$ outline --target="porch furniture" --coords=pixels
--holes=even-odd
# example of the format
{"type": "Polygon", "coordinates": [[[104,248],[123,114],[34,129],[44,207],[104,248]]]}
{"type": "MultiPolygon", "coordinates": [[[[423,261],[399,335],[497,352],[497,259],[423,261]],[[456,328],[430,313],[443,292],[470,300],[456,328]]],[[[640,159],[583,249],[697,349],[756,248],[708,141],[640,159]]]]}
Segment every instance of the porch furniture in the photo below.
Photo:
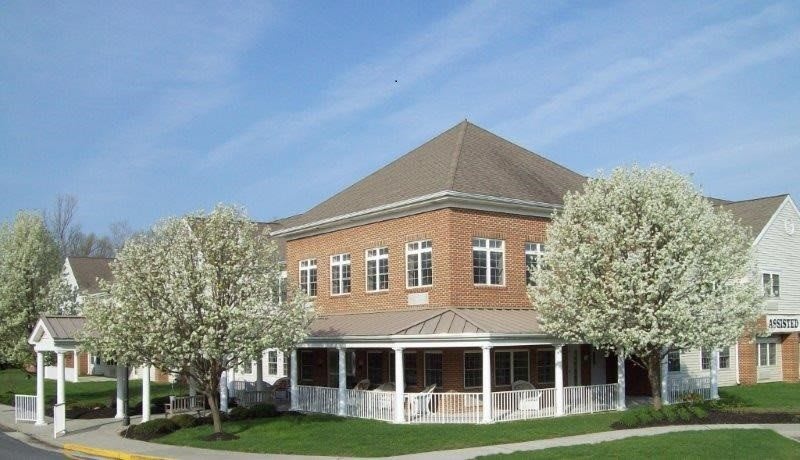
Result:
{"type": "Polygon", "coordinates": [[[204,415],[205,411],[205,396],[201,395],[196,395],[194,396],[170,396],[169,402],[165,404],[165,416],[168,418],[174,415],[182,413],[189,413],[196,412],[198,417],[204,415]]]}
{"type": "Polygon", "coordinates": [[[272,385],[270,389],[272,394],[272,401],[287,401],[289,398],[289,392],[290,382],[288,377],[283,377],[276,380],[272,385]]]}
{"type": "Polygon", "coordinates": [[[431,407],[432,394],[436,387],[436,384],[432,384],[427,387],[417,394],[410,395],[408,413],[410,418],[417,417],[421,417],[427,414],[431,411],[431,407]]]}
{"type": "Polygon", "coordinates": [[[373,391],[392,392],[394,392],[396,388],[394,383],[390,382],[385,382],[387,383],[383,383],[376,387],[373,391]]]}
{"type": "Polygon", "coordinates": [[[368,390],[370,385],[370,380],[368,379],[364,379],[360,381],[355,385],[354,389],[359,390],[368,390]]]}
{"type": "Polygon", "coordinates": [[[540,404],[541,392],[537,390],[535,386],[529,382],[521,380],[519,380],[512,383],[512,391],[526,391],[525,396],[521,396],[518,403],[518,409],[522,411],[540,411],[540,404]]]}

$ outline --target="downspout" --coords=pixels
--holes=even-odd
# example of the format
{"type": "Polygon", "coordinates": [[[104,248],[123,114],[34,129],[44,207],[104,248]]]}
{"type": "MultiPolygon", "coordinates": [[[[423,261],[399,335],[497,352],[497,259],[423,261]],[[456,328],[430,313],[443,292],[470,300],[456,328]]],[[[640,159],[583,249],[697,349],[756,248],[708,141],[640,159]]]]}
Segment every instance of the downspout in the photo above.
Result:
{"type": "Polygon", "coordinates": [[[736,384],[740,386],[740,370],[739,349],[739,340],[738,342],[737,340],[735,349],[736,361],[736,384]]]}

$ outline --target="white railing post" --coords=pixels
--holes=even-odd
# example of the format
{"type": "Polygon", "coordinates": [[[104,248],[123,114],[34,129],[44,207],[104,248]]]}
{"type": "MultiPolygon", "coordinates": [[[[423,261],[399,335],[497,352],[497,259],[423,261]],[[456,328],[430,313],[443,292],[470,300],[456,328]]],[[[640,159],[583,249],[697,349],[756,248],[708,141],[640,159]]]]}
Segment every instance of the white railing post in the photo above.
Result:
{"type": "Polygon", "coordinates": [[[669,382],[668,351],[662,359],[661,364],[661,392],[662,403],[666,405],[671,403],[669,396],[669,382]]]}
{"type": "Polygon", "coordinates": [[[347,378],[346,370],[346,349],[342,346],[338,346],[338,404],[339,408],[338,413],[342,416],[346,415],[347,404],[346,391],[346,376],[347,378]]]}
{"type": "Polygon", "coordinates": [[[264,391],[263,372],[263,352],[259,354],[259,359],[255,362],[257,363],[256,368],[256,391],[264,391]]]}
{"type": "Polygon", "coordinates": [[[142,374],[142,422],[146,422],[150,420],[150,405],[151,401],[150,392],[150,371],[151,367],[148,365],[143,367],[142,374]]]}
{"type": "Polygon", "coordinates": [[[405,387],[404,378],[404,366],[403,359],[404,349],[401,347],[394,347],[395,370],[394,421],[396,423],[402,423],[405,421],[404,392],[405,387]]]}
{"type": "Polygon", "coordinates": [[[617,361],[617,366],[618,370],[617,381],[618,399],[617,410],[625,410],[626,408],[625,391],[626,393],[625,382],[625,360],[624,353],[618,350],[617,361]]]}
{"type": "Polygon", "coordinates": [[[485,344],[482,348],[482,407],[483,423],[492,423],[492,409],[491,386],[491,346],[485,344]]]}
{"type": "Polygon", "coordinates": [[[563,345],[557,345],[554,347],[555,363],[555,395],[556,415],[559,416],[564,415],[564,390],[563,367],[563,345]]]}
{"type": "Polygon", "coordinates": [[[718,372],[719,354],[719,350],[715,349],[712,353],[710,366],[711,370],[710,381],[710,398],[716,400],[714,399],[719,399],[718,384],[718,372]]]}
{"type": "Polygon", "coordinates": [[[290,366],[290,406],[291,410],[298,410],[298,354],[297,349],[292,349],[291,353],[290,366]]]}
{"type": "Polygon", "coordinates": [[[121,419],[125,416],[123,407],[124,403],[123,399],[124,393],[123,383],[124,381],[125,366],[118,364],[116,366],[116,412],[115,419],[121,419]]]}
{"type": "Polygon", "coordinates": [[[44,377],[45,372],[44,365],[44,357],[42,352],[37,352],[37,383],[36,406],[36,425],[46,425],[45,418],[45,410],[44,377]]]}
{"type": "Polygon", "coordinates": [[[63,404],[65,401],[65,372],[64,351],[57,351],[57,395],[56,404],[63,404]]]}
{"type": "Polygon", "coordinates": [[[220,379],[219,387],[220,397],[220,405],[219,409],[221,412],[228,413],[228,396],[229,392],[228,385],[228,370],[222,372],[220,379]]]}

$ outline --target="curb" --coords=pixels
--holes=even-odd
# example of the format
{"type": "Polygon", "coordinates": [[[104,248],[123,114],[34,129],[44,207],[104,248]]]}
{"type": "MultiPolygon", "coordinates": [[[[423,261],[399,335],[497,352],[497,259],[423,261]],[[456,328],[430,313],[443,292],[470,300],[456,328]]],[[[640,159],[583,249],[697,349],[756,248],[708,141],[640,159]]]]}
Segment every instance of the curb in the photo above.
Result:
{"type": "Polygon", "coordinates": [[[81,453],[103,458],[122,460],[171,460],[164,457],[151,456],[107,449],[98,448],[79,444],[65,443],[62,448],[65,454],[74,453],[81,453]]]}

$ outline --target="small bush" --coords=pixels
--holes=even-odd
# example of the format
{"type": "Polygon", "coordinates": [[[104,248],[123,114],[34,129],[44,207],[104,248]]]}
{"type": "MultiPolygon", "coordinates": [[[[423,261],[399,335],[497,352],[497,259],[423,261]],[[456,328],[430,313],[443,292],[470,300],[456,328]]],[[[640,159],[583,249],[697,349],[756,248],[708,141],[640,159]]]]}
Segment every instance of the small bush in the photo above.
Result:
{"type": "Polygon", "coordinates": [[[262,403],[260,404],[256,404],[252,406],[248,409],[250,418],[268,418],[275,417],[279,415],[279,413],[276,408],[273,404],[262,403]]]}
{"type": "Polygon", "coordinates": [[[682,394],[681,400],[680,402],[696,404],[697,403],[701,403],[704,399],[701,394],[700,394],[696,392],[690,392],[692,393],[687,393],[683,395],[682,394]]]}
{"type": "Polygon", "coordinates": [[[652,414],[653,410],[647,410],[649,411],[644,411],[639,414],[638,416],[639,422],[639,426],[645,426],[651,424],[654,420],[654,418],[652,414]]]}
{"type": "Polygon", "coordinates": [[[691,421],[694,417],[692,413],[685,407],[679,407],[676,412],[677,413],[677,417],[682,421],[686,422],[691,421]]]}
{"type": "Polygon", "coordinates": [[[619,423],[623,426],[627,428],[634,428],[639,426],[639,420],[636,413],[632,412],[624,412],[620,418],[619,423]]]}
{"type": "Polygon", "coordinates": [[[242,420],[246,419],[251,418],[251,414],[248,408],[244,407],[233,407],[228,413],[228,418],[235,421],[238,420],[242,420]]]}
{"type": "Polygon", "coordinates": [[[181,428],[186,428],[195,426],[196,421],[196,417],[190,414],[180,414],[170,418],[173,422],[177,424],[181,428]]]}
{"type": "Polygon", "coordinates": [[[660,422],[666,419],[666,417],[663,411],[661,410],[653,410],[655,409],[651,410],[650,414],[653,420],[657,422],[660,422]]]}
{"type": "Polygon", "coordinates": [[[702,407],[700,406],[694,405],[687,408],[693,415],[699,419],[704,419],[708,417],[708,411],[702,407]]]}
{"type": "Polygon", "coordinates": [[[125,437],[145,441],[149,440],[169,434],[180,429],[180,426],[171,419],[157,419],[131,426],[125,431],[125,437]]]}
{"type": "Polygon", "coordinates": [[[664,415],[666,419],[670,422],[674,422],[678,420],[678,415],[677,415],[675,406],[663,406],[662,409],[664,415]]]}

